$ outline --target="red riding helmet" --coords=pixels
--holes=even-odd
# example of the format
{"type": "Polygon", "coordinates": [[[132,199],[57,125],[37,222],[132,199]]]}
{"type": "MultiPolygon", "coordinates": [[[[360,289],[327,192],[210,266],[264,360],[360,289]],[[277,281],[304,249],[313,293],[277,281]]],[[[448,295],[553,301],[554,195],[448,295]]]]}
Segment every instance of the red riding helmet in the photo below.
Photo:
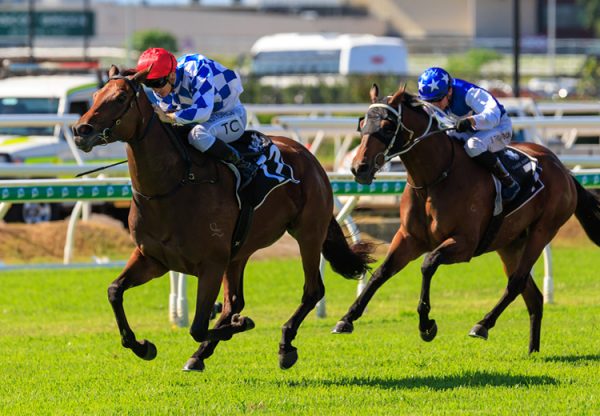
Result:
{"type": "Polygon", "coordinates": [[[147,79],[156,79],[163,78],[167,76],[176,69],[177,63],[175,56],[168,51],[162,48],[150,48],[143,52],[139,57],[136,69],[138,72],[146,69],[152,65],[150,72],[147,77],[147,79]]]}

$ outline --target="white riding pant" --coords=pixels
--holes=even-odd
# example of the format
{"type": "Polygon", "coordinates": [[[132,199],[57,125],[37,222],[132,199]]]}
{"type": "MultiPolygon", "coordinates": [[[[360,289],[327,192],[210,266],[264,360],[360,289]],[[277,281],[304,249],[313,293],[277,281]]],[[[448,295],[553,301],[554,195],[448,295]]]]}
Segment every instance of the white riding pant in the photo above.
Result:
{"type": "Polygon", "coordinates": [[[501,119],[499,125],[492,129],[458,134],[454,136],[465,141],[464,147],[467,153],[471,158],[479,155],[486,151],[494,153],[504,149],[510,142],[512,138],[512,123],[509,116],[504,114],[501,119]]]}
{"type": "Polygon", "coordinates": [[[216,138],[218,138],[226,143],[230,143],[240,138],[245,130],[247,119],[247,114],[245,108],[241,103],[229,111],[222,111],[213,113],[208,120],[193,127],[188,136],[189,143],[197,149],[204,152],[214,144],[216,138]]]}

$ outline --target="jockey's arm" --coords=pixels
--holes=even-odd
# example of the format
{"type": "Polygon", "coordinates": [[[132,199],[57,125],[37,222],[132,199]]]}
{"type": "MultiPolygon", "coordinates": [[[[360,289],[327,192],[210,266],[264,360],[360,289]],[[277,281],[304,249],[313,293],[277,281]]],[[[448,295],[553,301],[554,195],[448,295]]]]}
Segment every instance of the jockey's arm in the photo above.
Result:
{"type": "Polygon", "coordinates": [[[473,109],[474,114],[472,116],[474,127],[477,130],[486,130],[494,128],[500,123],[501,115],[501,111],[491,94],[484,90],[479,88],[471,88],[466,95],[466,104],[473,109]]]}
{"type": "MultiPolygon", "coordinates": [[[[194,71],[189,75],[193,77],[187,96],[191,96],[191,104],[181,103],[181,109],[172,113],[176,123],[184,124],[197,123],[201,123],[207,120],[211,116],[214,104],[214,91],[213,76],[212,72],[207,65],[204,65],[194,71]]],[[[181,97],[184,91],[182,86],[179,93],[181,97]]]]}

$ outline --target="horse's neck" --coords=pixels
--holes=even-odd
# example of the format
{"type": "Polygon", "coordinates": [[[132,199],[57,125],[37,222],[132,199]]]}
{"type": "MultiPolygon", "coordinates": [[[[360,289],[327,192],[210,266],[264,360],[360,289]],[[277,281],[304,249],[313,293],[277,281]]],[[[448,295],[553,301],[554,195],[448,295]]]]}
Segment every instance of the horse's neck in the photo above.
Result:
{"type": "Polygon", "coordinates": [[[133,187],[139,192],[146,195],[157,195],[166,193],[175,186],[185,176],[185,161],[168,135],[164,127],[160,125],[160,121],[156,120],[143,138],[131,141],[127,146],[129,169],[133,187]]]}
{"type": "Polygon", "coordinates": [[[416,186],[426,186],[439,180],[443,173],[448,170],[453,162],[453,157],[455,157],[456,149],[453,149],[454,144],[452,140],[444,134],[440,133],[424,139],[416,145],[408,152],[402,155],[401,158],[406,168],[408,175],[412,180],[411,182],[416,186]]]}

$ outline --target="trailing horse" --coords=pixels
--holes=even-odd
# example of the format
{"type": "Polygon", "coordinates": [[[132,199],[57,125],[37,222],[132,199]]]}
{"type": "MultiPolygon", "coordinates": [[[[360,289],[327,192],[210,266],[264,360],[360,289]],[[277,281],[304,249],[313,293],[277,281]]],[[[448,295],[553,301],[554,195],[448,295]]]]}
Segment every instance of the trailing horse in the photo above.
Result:
{"type": "Polygon", "coordinates": [[[400,227],[392,241],[384,262],[373,274],[364,290],[334,328],[333,333],[349,333],[353,331],[353,322],[360,317],[378,288],[412,261],[427,252],[422,265],[422,285],[418,308],[420,333],[423,340],[432,341],[438,331],[435,320],[430,319],[430,286],[433,275],[440,265],[467,262],[483,252],[498,251],[509,282],[500,300],[487,315],[472,328],[469,335],[485,339],[506,307],[519,295],[523,295],[530,317],[530,331],[529,352],[539,351],[543,298],[530,273],[535,262],[562,225],[574,214],[594,243],[600,246],[600,204],[597,198],[581,186],[553,153],[545,147],[531,143],[514,144],[507,152],[509,159],[524,160],[517,165],[527,172],[522,192],[515,203],[503,207],[495,203],[497,191],[492,176],[469,158],[459,142],[449,137],[440,128],[430,109],[424,110],[425,104],[400,88],[392,97],[378,98],[378,88],[374,84],[370,93],[372,104],[361,123],[362,141],[351,166],[356,182],[369,185],[382,165],[394,155],[400,155],[407,171],[407,185],[400,202],[400,227]]]}
{"type": "Polygon", "coordinates": [[[293,168],[293,174],[298,181],[286,181],[271,191],[268,197],[256,209],[244,243],[234,247],[232,242],[240,210],[236,193],[236,177],[227,165],[212,160],[184,145],[158,120],[142,86],[148,71],[120,73],[114,65],[109,72],[109,82],[96,93],[92,107],[80,119],[74,129],[76,145],[83,151],[88,152],[95,146],[117,141],[125,141],[133,192],[133,196],[129,218],[129,228],[136,246],[125,268],[108,289],[108,296],[115,315],[123,346],[131,349],[139,357],[150,361],[157,355],[156,347],[148,341],[138,341],[127,321],[123,306],[123,294],[127,289],[141,285],[172,270],[198,277],[197,301],[195,314],[190,330],[192,337],[201,344],[185,365],[184,370],[204,370],[204,360],[212,354],[218,342],[229,339],[236,333],[252,329],[255,324],[247,317],[239,316],[244,306],[243,272],[250,255],[259,249],[273,244],[287,231],[297,240],[301,253],[305,282],[300,306],[283,326],[279,352],[280,367],[286,369],[294,365],[298,356],[292,342],[302,321],[324,295],[324,287],[319,270],[321,250],[334,270],[348,278],[356,278],[368,269],[370,245],[365,243],[349,246],[333,215],[333,200],[331,187],[327,175],[314,156],[301,145],[288,138],[272,137],[284,162],[293,168]],[[209,329],[209,318],[222,282],[224,293],[223,310],[213,329],[209,329]]]}

